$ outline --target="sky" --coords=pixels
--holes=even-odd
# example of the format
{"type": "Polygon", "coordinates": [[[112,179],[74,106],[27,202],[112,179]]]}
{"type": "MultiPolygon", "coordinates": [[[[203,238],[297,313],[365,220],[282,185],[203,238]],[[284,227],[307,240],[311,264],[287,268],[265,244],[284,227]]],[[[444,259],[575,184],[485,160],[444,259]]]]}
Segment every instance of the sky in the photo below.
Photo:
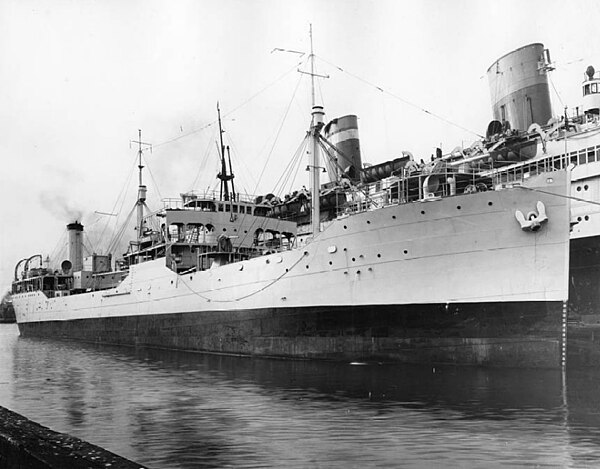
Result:
{"type": "MultiPolygon", "coordinates": [[[[404,149],[426,159],[439,145],[446,152],[460,145],[469,145],[484,133],[492,115],[486,72],[495,60],[521,46],[540,41],[549,49],[555,68],[550,77],[553,103],[557,112],[580,105],[580,86],[585,68],[592,63],[600,70],[600,43],[597,39],[600,10],[599,1],[447,0],[406,1],[402,0],[164,0],[0,0],[0,292],[9,288],[17,261],[35,254],[60,256],[65,244],[65,224],[79,219],[89,233],[88,250],[102,253],[112,239],[117,221],[125,218],[135,202],[137,181],[136,165],[138,128],[153,151],[144,151],[144,180],[148,186],[148,206],[158,210],[163,199],[194,189],[215,188],[218,168],[216,118],[219,101],[227,143],[230,147],[237,190],[253,195],[274,191],[301,144],[310,123],[311,96],[308,72],[309,27],[312,23],[316,73],[329,77],[316,79],[316,102],[324,106],[327,120],[349,114],[357,114],[363,162],[375,164],[399,157],[404,149]]],[[[295,189],[309,183],[302,166],[294,182],[295,189]]]]}

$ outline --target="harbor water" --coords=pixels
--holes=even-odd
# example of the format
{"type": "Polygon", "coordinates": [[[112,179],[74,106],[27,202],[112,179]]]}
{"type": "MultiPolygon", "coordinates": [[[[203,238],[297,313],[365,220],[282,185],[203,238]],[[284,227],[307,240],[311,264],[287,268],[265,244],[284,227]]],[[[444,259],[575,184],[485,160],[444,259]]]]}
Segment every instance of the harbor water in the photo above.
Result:
{"type": "Polygon", "coordinates": [[[339,468],[389,467],[424,468],[562,467],[585,468],[600,467],[600,369],[560,370],[533,370],[336,363],[257,359],[20,338],[16,324],[0,324],[0,404],[54,430],[81,438],[151,468],[252,467],[339,468]]]}

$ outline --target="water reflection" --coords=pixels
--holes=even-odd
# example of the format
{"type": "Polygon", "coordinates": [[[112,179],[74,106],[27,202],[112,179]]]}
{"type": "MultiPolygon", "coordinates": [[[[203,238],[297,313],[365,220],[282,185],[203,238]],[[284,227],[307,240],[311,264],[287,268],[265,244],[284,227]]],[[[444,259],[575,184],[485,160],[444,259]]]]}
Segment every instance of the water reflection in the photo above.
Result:
{"type": "Polygon", "coordinates": [[[404,366],[360,365],[238,358],[157,350],[91,346],[61,342],[18,338],[14,324],[0,326],[0,404],[53,428],[83,438],[136,461],[157,468],[236,467],[484,467],[591,467],[600,463],[600,373],[587,370],[569,374],[565,384],[560,372],[532,370],[486,370],[470,368],[429,368],[404,366]]]}

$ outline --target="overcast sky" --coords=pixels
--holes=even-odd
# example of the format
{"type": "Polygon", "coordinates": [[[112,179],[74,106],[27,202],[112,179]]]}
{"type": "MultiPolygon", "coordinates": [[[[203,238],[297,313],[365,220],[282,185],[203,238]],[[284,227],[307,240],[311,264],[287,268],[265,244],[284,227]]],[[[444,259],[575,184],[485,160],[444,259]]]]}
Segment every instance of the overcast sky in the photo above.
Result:
{"type": "MultiPolygon", "coordinates": [[[[317,97],[329,119],[347,114],[358,114],[363,162],[378,163],[399,156],[404,149],[426,159],[440,144],[446,152],[483,134],[492,116],[486,73],[492,62],[513,49],[538,41],[549,48],[556,68],[551,77],[555,110],[580,105],[580,86],[586,66],[593,63],[600,70],[600,1],[466,1],[305,0],[283,1],[224,0],[215,1],[41,0],[0,0],[0,289],[8,288],[17,260],[38,253],[48,256],[60,248],[66,224],[77,217],[96,235],[90,247],[100,252],[112,234],[107,228],[103,242],[97,238],[109,217],[94,212],[127,214],[135,200],[136,174],[132,175],[137,149],[129,146],[142,128],[144,141],[154,144],[153,152],[145,154],[150,206],[159,208],[159,198],[176,197],[185,190],[213,188],[218,165],[215,144],[216,101],[220,101],[226,135],[231,148],[237,188],[250,193],[271,192],[303,138],[310,122],[310,81],[296,70],[306,56],[288,52],[272,52],[275,48],[309,52],[309,23],[313,25],[317,72],[330,77],[319,81],[317,97]],[[128,199],[118,199],[124,188],[128,199]]],[[[308,184],[300,170],[296,185],[308,184]]]]}

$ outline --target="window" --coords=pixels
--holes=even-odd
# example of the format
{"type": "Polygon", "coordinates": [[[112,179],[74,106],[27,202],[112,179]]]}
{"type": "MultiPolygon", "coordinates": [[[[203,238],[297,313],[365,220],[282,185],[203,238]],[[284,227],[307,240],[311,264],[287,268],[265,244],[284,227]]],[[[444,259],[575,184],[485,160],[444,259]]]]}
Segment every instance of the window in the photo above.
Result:
{"type": "Polygon", "coordinates": [[[590,94],[590,85],[588,84],[584,86],[584,96],[590,94]]]}
{"type": "Polygon", "coordinates": [[[592,94],[597,93],[598,93],[598,87],[597,83],[592,83],[591,86],[591,92],[592,94]]]}
{"type": "Polygon", "coordinates": [[[223,204],[218,204],[218,210],[219,212],[223,212],[223,204]]]}
{"type": "Polygon", "coordinates": [[[571,152],[569,155],[570,159],[570,163],[577,164],[577,152],[571,152]]]}

